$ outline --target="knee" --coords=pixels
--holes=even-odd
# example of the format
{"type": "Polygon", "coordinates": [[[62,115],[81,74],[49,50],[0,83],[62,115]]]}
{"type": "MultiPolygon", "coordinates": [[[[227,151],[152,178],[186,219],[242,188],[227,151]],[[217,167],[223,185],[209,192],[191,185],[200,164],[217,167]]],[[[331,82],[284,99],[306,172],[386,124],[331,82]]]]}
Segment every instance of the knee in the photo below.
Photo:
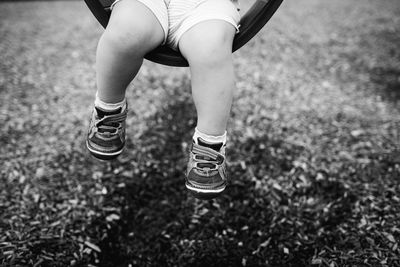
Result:
{"type": "Polygon", "coordinates": [[[138,14],[138,10],[135,1],[121,1],[116,7],[111,17],[108,25],[102,37],[102,39],[115,49],[118,52],[134,54],[138,53],[143,55],[158,46],[162,42],[163,34],[162,29],[158,29],[157,21],[150,21],[148,17],[144,17],[143,14],[138,14]]]}
{"type": "Polygon", "coordinates": [[[190,52],[185,54],[190,65],[201,65],[205,67],[212,68],[217,68],[222,65],[231,62],[232,58],[232,44],[227,43],[227,41],[219,36],[213,39],[202,40],[193,44],[191,47],[190,52]]]}
{"type": "Polygon", "coordinates": [[[193,52],[192,50],[192,55],[190,55],[188,60],[190,64],[195,64],[199,65],[200,64],[206,67],[213,68],[217,68],[222,65],[232,62],[232,51],[231,47],[223,46],[222,47],[221,42],[213,42],[211,43],[206,43],[198,47],[194,47],[193,52]]]}
{"type": "Polygon", "coordinates": [[[189,32],[187,36],[184,35],[180,44],[181,51],[188,61],[190,65],[199,64],[212,68],[217,68],[223,64],[231,64],[232,58],[232,47],[234,32],[232,28],[221,27],[218,29],[208,28],[207,31],[189,32]]]}
{"type": "Polygon", "coordinates": [[[117,52],[133,54],[136,53],[144,54],[152,49],[152,37],[150,33],[145,27],[141,27],[134,22],[132,18],[125,18],[121,17],[111,22],[105,31],[101,39],[108,44],[117,52]]]}

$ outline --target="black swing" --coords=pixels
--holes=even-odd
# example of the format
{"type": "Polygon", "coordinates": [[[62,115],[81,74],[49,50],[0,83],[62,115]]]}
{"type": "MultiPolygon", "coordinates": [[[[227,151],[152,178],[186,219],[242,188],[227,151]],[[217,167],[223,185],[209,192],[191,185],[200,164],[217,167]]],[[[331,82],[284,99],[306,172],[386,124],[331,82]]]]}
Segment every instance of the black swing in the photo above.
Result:
{"type": "MultiPolygon", "coordinates": [[[[248,10],[242,17],[240,23],[240,32],[235,37],[233,44],[233,52],[240,48],[256,35],[269,20],[279,7],[283,0],[256,0],[248,10]]],[[[184,57],[179,53],[166,46],[160,46],[145,56],[146,59],[158,63],[171,66],[179,66],[181,67],[188,66],[188,64],[184,57]]],[[[110,7],[115,0],[85,0],[87,5],[100,24],[105,28],[107,25],[111,14],[110,7]]]]}

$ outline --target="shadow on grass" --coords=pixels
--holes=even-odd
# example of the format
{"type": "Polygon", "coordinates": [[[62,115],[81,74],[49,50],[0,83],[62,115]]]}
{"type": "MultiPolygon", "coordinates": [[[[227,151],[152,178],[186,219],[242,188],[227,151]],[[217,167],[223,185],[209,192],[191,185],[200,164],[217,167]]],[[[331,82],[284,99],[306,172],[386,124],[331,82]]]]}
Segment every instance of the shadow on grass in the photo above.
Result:
{"type": "Polygon", "coordinates": [[[249,138],[233,147],[229,156],[233,163],[229,166],[229,172],[232,179],[231,184],[224,195],[214,201],[198,201],[186,193],[184,186],[184,174],[186,162],[186,151],[195,123],[195,111],[189,96],[168,101],[165,106],[148,122],[148,130],[135,148],[130,142],[127,149],[136,153],[135,162],[119,162],[123,169],[133,173],[133,177],[114,179],[109,187],[114,188],[103,205],[121,210],[119,220],[108,220],[105,215],[93,222],[90,228],[102,251],[99,256],[101,266],[188,266],[262,266],[266,264],[274,266],[309,266],[317,248],[333,246],[337,242],[341,242],[337,238],[338,226],[348,218],[356,197],[352,192],[336,179],[328,179],[328,174],[305,170],[293,164],[297,156],[308,153],[303,149],[286,143],[281,140],[272,140],[266,135],[255,139],[249,138]],[[117,187],[120,182],[125,182],[127,186],[117,187]],[[302,175],[303,179],[296,179],[302,175]]]}
{"type": "MultiPolygon", "coordinates": [[[[147,121],[148,130],[134,144],[128,139],[127,150],[133,155],[130,159],[134,161],[119,164],[133,176],[121,180],[126,183],[126,187],[116,189],[106,201],[111,206],[119,206],[121,210],[121,218],[117,224],[112,223],[107,225],[106,221],[101,218],[93,224],[93,229],[105,233],[104,238],[100,244],[102,252],[100,258],[102,266],[126,266],[130,263],[141,266],[152,263],[168,262],[168,252],[174,249],[170,241],[172,235],[177,235],[188,223],[186,215],[192,211],[192,201],[188,201],[184,185],[184,173],[186,165],[186,156],[185,147],[190,139],[192,131],[195,125],[195,109],[188,94],[177,98],[173,97],[167,99],[162,109],[147,121]]],[[[113,182],[118,183],[118,176],[113,182]]]]}
{"type": "Polygon", "coordinates": [[[371,70],[371,81],[379,85],[383,86],[383,91],[381,94],[384,98],[390,101],[394,101],[395,102],[400,100],[400,70],[393,68],[375,68],[371,70]]]}

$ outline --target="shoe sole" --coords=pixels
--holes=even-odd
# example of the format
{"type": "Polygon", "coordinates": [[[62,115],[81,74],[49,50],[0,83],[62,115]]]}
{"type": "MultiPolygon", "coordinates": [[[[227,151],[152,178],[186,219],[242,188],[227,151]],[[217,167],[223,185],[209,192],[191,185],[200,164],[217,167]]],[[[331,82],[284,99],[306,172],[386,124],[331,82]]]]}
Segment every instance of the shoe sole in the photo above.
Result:
{"type": "Polygon", "coordinates": [[[209,200],[217,197],[222,194],[225,189],[226,189],[226,184],[223,188],[215,189],[203,189],[197,188],[192,186],[186,182],[186,184],[185,185],[188,190],[195,198],[203,200],[209,200]]]}
{"type": "Polygon", "coordinates": [[[87,148],[92,155],[98,159],[103,160],[111,160],[116,158],[122,153],[123,149],[123,147],[121,150],[114,152],[110,153],[102,152],[97,151],[91,148],[90,147],[87,141],[86,144],[87,148]]]}

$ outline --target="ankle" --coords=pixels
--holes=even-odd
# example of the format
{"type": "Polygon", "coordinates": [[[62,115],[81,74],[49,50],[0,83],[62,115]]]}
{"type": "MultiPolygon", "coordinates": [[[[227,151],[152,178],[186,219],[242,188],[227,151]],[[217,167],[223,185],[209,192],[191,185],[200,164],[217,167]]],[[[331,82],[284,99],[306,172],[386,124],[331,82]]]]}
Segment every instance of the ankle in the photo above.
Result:
{"type": "Polygon", "coordinates": [[[210,135],[201,131],[196,127],[195,130],[193,137],[193,140],[196,144],[208,147],[213,149],[217,151],[220,151],[222,147],[226,145],[227,134],[226,131],[221,135],[210,135]]]}
{"type": "Polygon", "coordinates": [[[94,104],[96,108],[97,107],[107,111],[111,111],[119,109],[119,108],[124,109],[126,105],[126,100],[124,97],[122,100],[118,101],[105,101],[101,99],[100,98],[98,94],[97,92],[94,104]]]}

